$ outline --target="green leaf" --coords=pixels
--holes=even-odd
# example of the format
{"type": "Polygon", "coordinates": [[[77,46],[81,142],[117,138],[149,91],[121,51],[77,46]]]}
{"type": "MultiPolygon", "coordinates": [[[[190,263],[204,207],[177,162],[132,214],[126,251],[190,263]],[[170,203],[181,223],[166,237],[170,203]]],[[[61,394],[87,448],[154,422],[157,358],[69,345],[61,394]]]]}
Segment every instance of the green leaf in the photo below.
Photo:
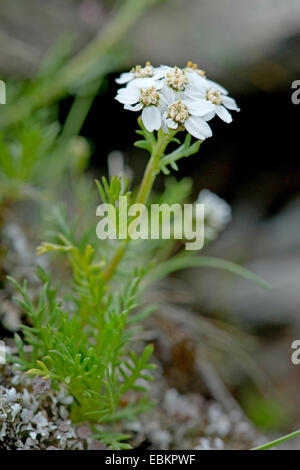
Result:
{"type": "Polygon", "coordinates": [[[178,168],[175,162],[184,157],[187,157],[197,153],[202,142],[201,140],[196,141],[191,146],[191,135],[187,133],[184,143],[171,153],[163,157],[160,162],[160,169],[165,173],[163,174],[168,174],[167,166],[170,165],[173,169],[177,170],[178,168]]]}
{"type": "Polygon", "coordinates": [[[264,444],[260,446],[256,447],[250,450],[266,450],[274,447],[282,443],[287,441],[287,440],[291,439],[300,435],[300,430],[298,430],[294,432],[277,439],[264,444]]]}
{"type": "Polygon", "coordinates": [[[14,339],[17,347],[20,358],[21,359],[25,362],[26,360],[24,349],[23,341],[22,340],[20,336],[16,333],[14,335],[14,339]]]}
{"type": "Polygon", "coordinates": [[[103,203],[107,203],[108,201],[104,190],[99,180],[95,180],[95,183],[97,187],[100,197],[103,203]]]}
{"type": "Polygon", "coordinates": [[[230,272],[250,281],[257,285],[266,289],[271,288],[270,284],[254,273],[243,267],[230,261],[208,256],[196,256],[178,255],[154,268],[150,274],[151,279],[157,280],[162,278],[175,271],[176,271],[188,268],[199,267],[205,267],[221,269],[230,272]]]}
{"type": "Polygon", "coordinates": [[[144,138],[144,140],[139,140],[135,142],[134,146],[147,150],[150,154],[152,152],[156,144],[156,139],[153,132],[150,132],[146,130],[144,126],[141,117],[140,119],[139,117],[138,122],[140,129],[136,131],[136,133],[144,138]]]}
{"type": "Polygon", "coordinates": [[[110,446],[108,447],[112,450],[127,450],[131,449],[131,446],[127,443],[122,442],[126,440],[127,440],[132,436],[120,433],[110,433],[112,434],[105,432],[97,431],[92,437],[98,440],[105,445],[110,446]]]}
{"type": "Polygon", "coordinates": [[[144,140],[139,140],[134,143],[134,146],[140,148],[147,150],[150,154],[152,150],[152,147],[150,143],[148,141],[144,140]]]}

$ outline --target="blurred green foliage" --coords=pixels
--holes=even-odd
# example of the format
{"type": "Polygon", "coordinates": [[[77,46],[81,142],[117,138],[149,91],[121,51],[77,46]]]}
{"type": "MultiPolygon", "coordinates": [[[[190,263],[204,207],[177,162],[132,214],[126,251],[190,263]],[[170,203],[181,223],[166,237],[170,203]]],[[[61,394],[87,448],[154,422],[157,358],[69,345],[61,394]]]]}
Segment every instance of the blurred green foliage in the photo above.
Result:
{"type": "Polygon", "coordinates": [[[265,396],[259,391],[248,384],[247,388],[241,391],[240,400],[242,406],[247,415],[256,426],[264,432],[278,431],[278,429],[285,429],[289,422],[290,416],[290,411],[281,400],[273,396],[265,396]]]}

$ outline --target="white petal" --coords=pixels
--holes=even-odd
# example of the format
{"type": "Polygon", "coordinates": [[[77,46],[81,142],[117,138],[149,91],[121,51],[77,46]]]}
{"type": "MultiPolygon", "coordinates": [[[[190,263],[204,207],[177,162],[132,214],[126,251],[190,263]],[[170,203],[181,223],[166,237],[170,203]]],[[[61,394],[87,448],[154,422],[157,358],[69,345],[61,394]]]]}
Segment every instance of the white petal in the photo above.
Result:
{"type": "Polygon", "coordinates": [[[220,105],[216,106],[216,113],[224,122],[228,123],[232,122],[232,117],[231,115],[224,106],[220,105]]]}
{"type": "Polygon", "coordinates": [[[117,80],[116,78],[116,83],[120,84],[124,84],[127,83],[134,78],[134,77],[133,73],[129,72],[121,74],[121,75],[117,80]]]}
{"type": "Polygon", "coordinates": [[[225,107],[231,110],[237,111],[240,111],[240,109],[237,105],[237,104],[234,99],[227,96],[226,96],[224,97],[223,98],[223,103],[225,107]]]}
{"type": "Polygon", "coordinates": [[[184,100],[184,102],[188,107],[189,112],[191,115],[198,116],[202,116],[214,111],[215,107],[215,105],[211,102],[207,100],[184,100]]]}
{"type": "Polygon", "coordinates": [[[169,132],[166,120],[167,113],[164,113],[162,117],[162,129],[164,133],[169,134],[169,132]]]}
{"type": "Polygon", "coordinates": [[[203,116],[201,116],[201,120],[202,119],[205,121],[209,121],[214,118],[216,114],[216,109],[215,111],[216,106],[215,105],[214,111],[211,112],[203,116]]]}
{"type": "Polygon", "coordinates": [[[223,87],[219,84],[218,83],[211,80],[207,80],[207,82],[209,86],[209,88],[212,88],[220,92],[225,95],[228,95],[228,91],[223,87]]]}
{"type": "Polygon", "coordinates": [[[170,87],[166,86],[160,90],[160,93],[165,100],[168,105],[174,103],[176,100],[175,93],[170,87]]]}
{"type": "Polygon", "coordinates": [[[127,86],[131,86],[131,85],[139,89],[142,88],[144,89],[145,88],[155,87],[156,83],[153,79],[148,77],[143,77],[145,78],[138,78],[136,79],[127,86]]]}
{"type": "Polygon", "coordinates": [[[164,86],[165,85],[164,80],[159,80],[155,82],[155,86],[156,90],[161,90],[164,86]]]}
{"type": "Polygon", "coordinates": [[[187,97],[193,100],[205,100],[206,98],[206,91],[202,89],[197,89],[193,87],[190,87],[186,89],[184,93],[186,97],[187,97]]]}
{"type": "Polygon", "coordinates": [[[178,101],[179,99],[184,100],[186,96],[185,95],[185,91],[174,91],[175,95],[175,101],[178,101]]]}
{"type": "Polygon", "coordinates": [[[154,70],[154,76],[153,78],[157,80],[162,78],[165,77],[166,72],[167,70],[163,67],[159,67],[154,70]]]}
{"type": "Polygon", "coordinates": [[[160,96],[159,102],[158,102],[157,106],[159,110],[162,115],[167,111],[168,104],[164,97],[160,94],[159,96],[160,96]]]}
{"type": "Polygon", "coordinates": [[[140,103],[137,103],[137,104],[133,106],[131,105],[124,105],[124,108],[127,110],[136,111],[140,111],[143,107],[144,106],[140,103]]]}
{"type": "Polygon", "coordinates": [[[212,133],[211,129],[208,124],[199,117],[189,117],[185,123],[185,127],[188,132],[192,135],[198,139],[203,140],[207,137],[211,137],[212,133]]]}
{"type": "Polygon", "coordinates": [[[205,99],[207,90],[209,87],[207,83],[206,79],[194,73],[189,73],[188,77],[189,81],[184,92],[186,96],[188,96],[194,99],[205,99]]]}
{"type": "Polygon", "coordinates": [[[160,66],[155,69],[161,69],[165,71],[168,71],[173,69],[172,67],[165,65],[161,64],[160,66]]]}
{"type": "Polygon", "coordinates": [[[173,129],[177,129],[178,127],[178,123],[176,123],[173,119],[169,118],[167,119],[166,120],[167,124],[169,128],[173,129]]]}
{"type": "Polygon", "coordinates": [[[156,106],[148,106],[143,109],[142,116],[143,123],[146,129],[150,132],[154,130],[158,130],[161,126],[161,114],[156,106]]]}
{"type": "Polygon", "coordinates": [[[126,87],[120,90],[115,98],[118,101],[123,104],[135,104],[139,100],[140,92],[138,88],[131,86],[126,87]]]}
{"type": "Polygon", "coordinates": [[[206,78],[201,76],[196,73],[193,73],[189,75],[189,86],[199,90],[201,89],[203,90],[207,90],[208,86],[208,82],[206,78]]]}

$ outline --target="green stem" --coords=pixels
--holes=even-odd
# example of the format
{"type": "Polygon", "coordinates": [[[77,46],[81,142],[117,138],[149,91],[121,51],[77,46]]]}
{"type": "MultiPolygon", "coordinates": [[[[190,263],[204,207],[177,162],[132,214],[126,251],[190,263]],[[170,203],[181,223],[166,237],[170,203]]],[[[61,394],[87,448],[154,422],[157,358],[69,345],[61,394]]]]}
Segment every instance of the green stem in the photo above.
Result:
{"type": "Polygon", "coordinates": [[[264,444],[260,446],[256,447],[250,450],[266,450],[276,446],[288,440],[298,436],[300,435],[300,430],[298,430],[294,432],[282,437],[264,444]]]}
{"type": "Polygon", "coordinates": [[[145,204],[147,203],[153,184],[159,171],[159,162],[164,153],[169,142],[174,137],[175,133],[165,134],[159,129],[157,141],[147,165],[141,185],[137,196],[136,203],[145,204]]]}
{"type": "MultiPolygon", "coordinates": [[[[143,204],[147,204],[155,179],[159,172],[159,162],[162,157],[163,156],[167,146],[177,131],[170,132],[169,134],[165,134],[159,129],[156,143],[154,147],[146,168],[138,194],[136,199],[136,203],[143,204]]],[[[108,281],[112,278],[118,265],[122,259],[125,253],[127,244],[129,240],[122,241],[109,265],[104,273],[104,279],[108,281]]]]}
{"type": "Polygon", "coordinates": [[[122,241],[117,250],[109,265],[105,271],[103,275],[105,281],[108,282],[113,276],[115,272],[118,265],[122,259],[125,253],[126,246],[128,242],[128,240],[123,240],[125,241],[122,241]]]}

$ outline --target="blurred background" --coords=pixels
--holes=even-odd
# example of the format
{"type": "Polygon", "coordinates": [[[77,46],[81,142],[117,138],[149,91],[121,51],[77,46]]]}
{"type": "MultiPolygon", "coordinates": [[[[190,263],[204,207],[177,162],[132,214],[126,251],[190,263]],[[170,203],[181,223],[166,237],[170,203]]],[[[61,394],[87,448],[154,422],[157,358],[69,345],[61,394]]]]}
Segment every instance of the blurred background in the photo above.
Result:
{"type": "MultiPolygon", "coordinates": [[[[76,93],[88,101],[86,115],[79,134],[90,143],[92,156],[88,171],[98,177],[107,173],[107,157],[113,151],[120,151],[132,173],[134,184],[140,180],[147,158],[146,152],[133,148],[136,116],[124,110],[114,99],[117,89],[115,78],[121,73],[149,59],[154,65],[162,64],[184,66],[189,59],[195,62],[214,80],[223,84],[242,108],[231,125],[214,121],[214,136],[203,143],[199,154],[180,162],[177,178],[192,176],[194,199],[203,187],[215,192],[232,206],[233,221],[217,240],[206,249],[206,253],[235,261],[259,274],[272,285],[272,290],[265,291],[226,273],[199,269],[178,274],[175,279],[184,295],[172,301],[216,322],[226,323],[256,339],[252,355],[267,378],[266,388],[256,387],[242,371],[237,374],[229,359],[221,370],[221,376],[246,413],[263,432],[287,431],[300,426],[299,390],[300,386],[300,368],[291,363],[291,343],[300,336],[300,159],[298,154],[300,107],[292,103],[292,82],[300,78],[300,0],[203,0],[131,1],[133,7],[148,3],[135,18],[132,12],[123,15],[123,33],[107,37],[113,43],[107,55],[98,63],[97,57],[88,72],[79,93],[74,83],[68,80],[64,92],[55,92],[46,100],[58,103],[58,119],[62,124],[68,115],[76,93]]],[[[56,43],[70,44],[71,55],[76,55],[108,27],[118,8],[124,7],[125,1],[85,0],[44,1],[36,0],[2,0],[0,7],[0,37],[1,47],[0,78],[17,86],[35,84],[38,69],[56,43]]],[[[19,107],[9,110],[9,119],[15,120],[19,107]]],[[[5,126],[5,113],[1,109],[0,126],[5,126]]],[[[158,181],[157,189],[164,187],[164,177],[158,181]]],[[[72,67],[76,74],[81,61],[72,67]]],[[[25,104],[19,118],[27,113],[25,104]]],[[[41,100],[38,106],[42,105],[45,94],[40,93],[41,100]]],[[[30,91],[35,93],[40,83],[30,91]]]]}

